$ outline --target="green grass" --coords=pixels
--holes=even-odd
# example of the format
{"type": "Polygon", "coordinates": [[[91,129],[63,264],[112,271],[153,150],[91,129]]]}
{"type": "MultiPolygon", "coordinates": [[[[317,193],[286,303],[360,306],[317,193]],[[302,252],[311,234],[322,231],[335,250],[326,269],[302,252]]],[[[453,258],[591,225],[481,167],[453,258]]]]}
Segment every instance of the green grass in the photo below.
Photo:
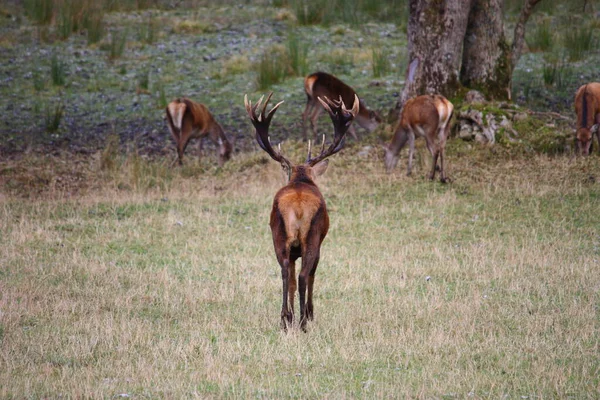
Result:
{"type": "Polygon", "coordinates": [[[289,74],[287,55],[278,48],[274,47],[265,51],[256,65],[256,84],[257,90],[262,90],[270,88],[271,86],[280,82],[289,74]]]}
{"type": "Polygon", "coordinates": [[[56,53],[51,56],[50,72],[52,83],[56,86],[64,86],[66,82],[66,72],[67,66],[66,62],[59,58],[59,57],[56,53]]]}
{"type": "Polygon", "coordinates": [[[390,55],[389,51],[382,47],[372,47],[372,73],[374,78],[378,78],[387,75],[391,72],[391,64],[389,59],[390,55]]]}
{"type": "Polygon", "coordinates": [[[255,155],[242,156],[217,171],[187,178],[163,164],[155,164],[157,176],[173,175],[164,189],[117,189],[116,182],[131,175],[134,161],[127,161],[96,191],[68,200],[58,192],[29,202],[6,196],[0,205],[2,260],[2,357],[8,361],[0,372],[0,396],[54,397],[63,396],[110,397],[121,395],[152,397],[304,397],[424,397],[431,398],[500,397],[585,397],[598,389],[598,275],[594,272],[600,257],[596,206],[600,191],[586,179],[598,169],[598,157],[570,162],[567,157],[511,156],[452,148],[448,157],[453,183],[445,186],[425,180],[426,165],[415,169],[413,178],[405,178],[403,169],[386,176],[378,157],[357,158],[353,146],[334,158],[320,185],[328,204],[332,227],[323,245],[315,286],[315,319],[305,334],[295,328],[286,335],[279,330],[280,276],[267,225],[272,197],[281,183],[281,173],[275,162],[256,163],[241,173],[237,169],[255,155]]]}
{"type": "Polygon", "coordinates": [[[589,24],[578,27],[573,27],[565,32],[564,39],[565,47],[570,61],[578,61],[583,59],[584,55],[592,50],[597,42],[597,40],[594,34],[596,29],[594,25],[589,24]]]}

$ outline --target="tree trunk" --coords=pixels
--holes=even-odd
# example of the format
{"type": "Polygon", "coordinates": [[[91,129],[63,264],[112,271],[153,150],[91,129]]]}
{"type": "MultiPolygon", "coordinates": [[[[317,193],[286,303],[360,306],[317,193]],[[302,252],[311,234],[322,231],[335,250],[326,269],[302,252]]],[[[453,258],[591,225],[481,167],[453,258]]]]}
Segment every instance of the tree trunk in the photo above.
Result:
{"type": "Polygon", "coordinates": [[[486,98],[497,99],[510,99],[510,79],[512,71],[511,58],[511,53],[504,34],[503,11],[504,0],[474,0],[470,13],[464,44],[460,80],[461,84],[467,87],[481,91],[486,98]]]}
{"type": "Polygon", "coordinates": [[[464,35],[466,31],[470,7],[473,0],[410,0],[409,5],[408,42],[409,64],[405,86],[397,104],[399,110],[406,100],[417,95],[433,93],[440,93],[448,97],[452,97],[460,87],[458,72],[460,68],[464,35]]]}
{"type": "Polygon", "coordinates": [[[431,93],[440,93],[447,97],[454,97],[458,89],[464,86],[482,91],[486,97],[496,99],[510,99],[512,74],[521,54],[524,41],[526,23],[539,0],[526,0],[515,28],[512,46],[507,43],[504,33],[503,14],[504,0],[409,0],[408,40],[409,64],[407,71],[405,87],[397,103],[394,115],[399,115],[403,104],[408,99],[417,95],[431,93]]]}

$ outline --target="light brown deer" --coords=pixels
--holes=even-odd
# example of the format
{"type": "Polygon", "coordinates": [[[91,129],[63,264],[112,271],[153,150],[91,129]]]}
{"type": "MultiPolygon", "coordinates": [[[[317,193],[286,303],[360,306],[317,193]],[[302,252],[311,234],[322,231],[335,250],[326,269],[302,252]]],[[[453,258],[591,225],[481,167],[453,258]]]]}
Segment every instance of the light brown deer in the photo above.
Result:
{"type": "Polygon", "coordinates": [[[200,144],[200,148],[202,148],[202,139],[207,137],[218,146],[219,165],[222,166],[226,161],[230,159],[233,146],[226,136],[221,126],[203,104],[196,103],[186,98],[177,98],[168,105],[166,109],[167,122],[172,135],[176,143],[178,156],[176,160],[181,166],[183,163],[183,157],[185,150],[191,139],[201,139],[200,144]]]}
{"type": "Polygon", "coordinates": [[[577,118],[576,133],[576,142],[578,152],[582,155],[589,155],[592,149],[593,137],[595,134],[600,146],[600,135],[599,131],[600,121],[600,83],[589,83],[582,86],[577,90],[575,98],[575,110],[577,118]]]}
{"type": "Polygon", "coordinates": [[[254,106],[245,96],[245,107],[256,132],[256,139],[260,147],[272,158],[279,163],[288,174],[289,182],[276,193],[270,217],[270,225],[276,256],[281,268],[283,291],[281,319],[282,329],[286,330],[293,323],[294,313],[294,296],[296,288],[295,263],[298,258],[303,258],[298,279],[300,310],[300,326],[305,332],[307,321],[314,318],[313,303],[313,291],[315,275],[320,257],[320,247],[329,229],[329,219],[325,201],[315,182],[316,177],[324,173],[328,165],[328,157],[342,150],[346,133],[354,117],[358,112],[358,100],[356,96],[352,110],[347,110],[342,100],[332,101],[326,98],[319,100],[331,117],[334,127],[334,138],[332,144],[325,150],[325,136],[320,154],[312,159],[310,141],[308,148],[308,156],[304,164],[294,165],[278,151],[274,150],[270,142],[268,132],[271,120],[277,109],[283,102],[279,102],[266,113],[267,106],[272,95],[271,92],[261,109],[263,97],[254,106]]]}
{"type": "Polygon", "coordinates": [[[438,157],[440,162],[440,181],[445,184],[448,180],[444,170],[444,160],[445,146],[450,130],[450,122],[453,112],[453,105],[444,97],[440,95],[423,95],[408,100],[403,107],[401,118],[391,142],[385,148],[385,166],[389,174],[397,164],[400,150],[409,141],[409,153],[407,175],[411,174],[413,161],[415,136],[424,137],[427,147],[433,158],[433,166],[428,178],[434,180],[438,157]]]}
{"type": "MultiPolygon", "coordinates": [[[[342,100],[345,104],[349,104],[353,102],[357,93],[349,86],[334,76],[330,74],[322,72],[315,72],[305,78],[304,85],[307,98],[307,103],[304,111],[302,115],[303,123],[303,139],[307,140],[307,128],[306,123],[308,119],[315,139],[317,134],[316,122],[323,108],[317,100],[319,97],[324,98],[337,99],[341,96],[342,100]]],[[[360,126],[371,133],[378,125],[382,121],[378,113],[367,108],[363,101],[359,99],[359,110],[355,118],[355,122],[360,126]]],[[[356,141],[357,137],[354,127],[351,125],[348,131],[356,141]]]]}

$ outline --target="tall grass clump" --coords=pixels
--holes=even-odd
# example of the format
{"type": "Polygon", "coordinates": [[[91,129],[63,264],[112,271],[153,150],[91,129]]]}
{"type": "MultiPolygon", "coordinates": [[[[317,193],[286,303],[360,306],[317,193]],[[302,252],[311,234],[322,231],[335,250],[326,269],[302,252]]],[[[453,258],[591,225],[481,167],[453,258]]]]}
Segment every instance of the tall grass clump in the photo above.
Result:
{"type": "Polygon", "coordinates": [[[38,70],[34,70],[32,73],[32,80],[34,88],[37,92],[39,92],[45,89],[46,85],[46,81],[43,76],[38,70]]]}
{"type": "Polygon", "coordinates": [[[528,46],[531,51],[540,51],[544,52],[552,49],[554,42],[554,36],[550,21],[546,20],[537,24],[531,34],[526,40],[528,46]]]}
{"type": "Polygon", "coordinates": [[[302,25],[310,25],[322,23],[329,4],[332,3],[325,0],[292,0],[291,3],[292,8],[296,16],[298,23],[302,25]]]}
{"type": "Polygon", "coordinates": [[[89,10],[85,15],[83,21],[83,27],[86,31],[87,35],[87,41],[88,45],[94,44],[99,42],[103,38],[105,33],[104,16],[102,10],[89,10]]]}
{"type": "Polygon", "coordinates": [[[51,77],[52,81],[55,86],[64,86],[66,81],[66,63],[59,59],[58,54],[53,54],[51,58],[51,77]]]}
{"type": "Polygon", "coordinates": [[[578,61],[584,58],[584,55],[595,47],[594,29],[593,25],[588,25],[577,28],[575,27],[566,31],[564,37],[564,44],[570,61],[578,61]]]}
{"type": "Polygon", "coordinates": [[[264,52],[256,66],[257,74],[256,80],[257,88],[261,90],[268,88],[272,85],[279,83],[284,79],[288,72],[288,66],[286,54],[276,47],[274,47],[264,52]]]}
{"type": "Polygon", "coordinates": [[[75,18],[74,14],[74,10],[69,1],[64,1],[58,8],[58,12],[56,24],[56,30],[58,37],[62,40],[66,40],[76,28],[74,21],[75,18]]]}
{"type": "Polygon", "coordinates": [[[162,81],[158,81],[152,86],[154,86],[154,90],[156,99],[156,104],[158,109],[164,109],[167,105],[168,103],[165,91],[164,85],[162,81]]]}
{"type": "Polygon", "coordinates": [[[391,64],[389,58],[391,53],[385,49],[381,47],[373,47],[372,50],[372,67],[373,77],[377,78],[388,74],[391,70],[391,64]]]}
{"type": "Polygon", "coordinates": [[[35,23],[41,25],[45,25],[49,24],[52,20],[54,12],[55,0],[25,0],[23,3],[26,15],[35,23]]]}
{"type": "Polygon", "coordinates": [[[290,5],[296,16],[298,23],[302,25],[321,24],[327,25],[333,23],[344,23],[352,25],[357,25],[370,20],[381,22],[386,21],[401,23],[407,20],[408,10],[408,0],[373,0],[369,1],[361,0],[292,0],[290,5]]]}
{"type": "Polygon", "coordinates": [[[108,56],[110,61],[120,58],[123,54],[125,47],[127,39],[127,31],[123,30],[124,31],[113,31],[111,34],[110,40],[108,44],[108,56]]]}
{"type": "Polygon", "coordinates": [[[46,132],[53,133],[57,131],[63,118],[64,114],[65,107],[62,101],[57,102],[53,102],[52,104],[46,104],[45,109],[45,115],[44,124],[46,132]]]}
{"type": "Polygon", "coordinates": [[[138,32],[138,37],[139,41],[148,44],[152,44],[156,41],[157,35],[158,24],[156,19],[150,14],[147,20],[144,24],[142,24],[138,32]]]}
{"type": "Polygon", "coordinates": [[[354,62],[354,55],[350,52],[344,49],[334,49],[332,52],[326,53],[324,57],[324,61],[329,64],[329,69],[332,73],[337,74],[344,74],[349,72],[353,68],[354,62]]]}
{"type": "Polygon", "coordinates": [[[304,43],[300,41],[299,37],[296,31],[291,31],[288,35],[287,48],[289,65],[292,73],[296,76],[304,76],[308,71],[308,63],[307,59],[308,49],[308,43],[304,43]]]}

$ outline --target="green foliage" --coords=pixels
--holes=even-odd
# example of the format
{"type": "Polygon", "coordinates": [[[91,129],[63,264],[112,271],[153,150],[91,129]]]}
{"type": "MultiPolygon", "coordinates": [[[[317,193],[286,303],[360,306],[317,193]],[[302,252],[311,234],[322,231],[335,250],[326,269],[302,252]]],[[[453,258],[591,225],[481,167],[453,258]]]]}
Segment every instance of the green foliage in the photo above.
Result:
{"type": "Polygon", "coordinates": [[[127,36],[128,34],[126,30],[122,30],[120,31],[112,31],[111,33],[110,40],[108,44],[108,57],[111,61],[121,57],[123,54],[127,40],[127,36]]]}
{"type": "Polygon", "coordinates": [[[295,30],[291,30],[288,34],[287,48],[289,65],[293,75],[298,76],[303,76],[307,74],[308,70],[308,63],[307,59],[308,49],[308,43],[300,41],[298,34],[295,30]]]}
{"type": "Polygon", "coordinates": [[[164,109],[167,105],[168,103],[165,91],[163,82],[161,81],[157,81],[154,85],[154,89],[156,100],[156,105],[158,109],[164,109]]]}
{"type": "Polygon", "coordinates": [[[556,88],[563,89],[567,88],[571,82],[573,74],[571,69],[568,63],[557,61],[543,64],[542,71],[543,80],[546,86],[555,86],[556,88]]]}
{"type": "Polygon", "coordinates": [[[390,52],[383,47],[372,47],[372,67],[373,77],[377,78],[389,74],[391,71],[390,52]]]}
{"type": "Polygon", "coordinates": [[[326,53],[324,57],[324,61],[328,63],[330,71],[334,74],[345,74],[349,73],[352,69],[354,65],[354,59],[353,54],[345,49],[334,49],[332,52],[326,53]]]}
{"type": "Polygon", "coordinates": [[[353,25],[357,25],[369,21],[385,21],[396,22],[402,24],[406,23],[408,15],[408,0],[361,0],[318,0],[314,1],[306,0],[290,0],[291,6],[295,13],[299,24],[303,25],[320,24],[345,23],[353,25]]]}
{"type": "Polygon", "coordinates": [[[45,120],[44,118],[46,132],[53,133],[57,131],[59,127],[64,114],[65,107],[61,100],[57,102],[53,102],[46,104],[45,109],[45,120]]]}
{"type": "Polygon", "coordinates": [[[71,3],[65,0],[58,8],[58,12],[56,26],[57,33],[58,37],[62,40],[66,40],[70,36],[72,32],[76,30],[76,26],[74,23],[74,10],[71,3]]]}
{"type": "Polygon", "coordinates": [[[58,54],[54,53],[51,58],[51,70],[50,68],[51,76],[51,80],[55,86],[64,86],[66,81],[66,67],[67,69],[66,63],[59,59],[58,54]]]}
{"type": "Polygon", "coordinates": [[[554,44],[554,33],[555,27],[551,26],[550,20],[545,20],[536,24],[535,23],[535,28],[530,35],[526,38],[526,42],[528,46],[531,51],[547,51],[551,50],[554,44]]]}
{"type": "Polygon", "coordinates": [[[98,42],[104,37],[105,33],[104,16],[101,11],[88,10],[85,15],[83,22],[83,26],[87,33],[87,41],[88,45],[90,45],[98,42]]]}
{"type": "Polygon", "coordinates": [[[54,12],[54,0],[24,0],[24,6],[26,15],[35,23],[41,25],[46,25],[50,23],[52,19],[54,12]]]}
{"type": "Polygon", "coordinates": [[[147,91],[149,87],[149,79],[150,81],[149,74],[149,70],[145,69],[140,71],[140,72],[137,76],[137,86],[138,90],[147,91]]]}
{"type": "Polygon", "coordinates": [[[256,67],[257,71],[256,83],[258,90],[263,90],[269,88],[269,87],[282,81],[288,73],[288,62],[286,54],[276,47],[274,47],[263,53],[256,67]]]}
{"type": "Polygon", "coordinates": [[[152,44],[156,41],[157,37],[158,22],[154,16],[150,14],[146,22],[140,26],[138,33],[138,39],[142,42],[148,44],[152,44]]]}
{"type": "Polygon", "coordinates": [[[38,92],[39,92],[45,89],[46,85],[46,81],[43,76],[38,70],[34,70],[32,73],[32,78],[34,89],[38,92]]]}
{"type": "Polygon", "coordinates": [[[570,61],[578,61],[583,59],[584,55],[592,50],[595,46],[596,41],[594,34],[595,30],[593,24],[588,24],[578,27],[572,27],[565,32],[564,37],[564,45],[570,61]]]}

